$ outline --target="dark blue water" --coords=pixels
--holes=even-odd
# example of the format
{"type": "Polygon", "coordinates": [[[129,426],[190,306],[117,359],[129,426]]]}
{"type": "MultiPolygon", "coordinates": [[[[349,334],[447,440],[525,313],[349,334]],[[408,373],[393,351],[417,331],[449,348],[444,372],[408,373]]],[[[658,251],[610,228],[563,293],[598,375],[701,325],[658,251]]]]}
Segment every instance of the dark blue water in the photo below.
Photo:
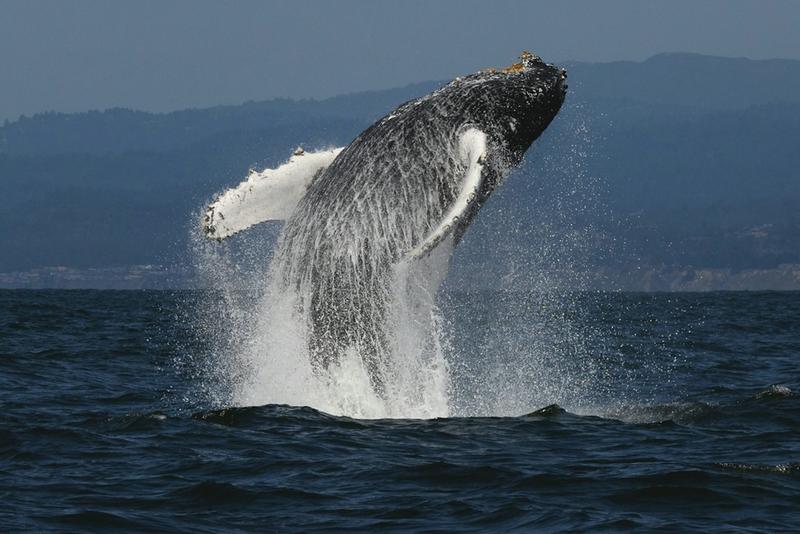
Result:
{"type": "MultiPolygon", "coordinates": [[[[203,393],[204,339],[191,322],[191,309],[204,296],[192,293],[83,291],[1,291],[0,298],[0,521],[3,531],[252,531],[385,530],[434,532],[532,530],[795,531],[800,529],[800,362],[800,293],[730,293],[687,295],[596,294],[571,296],[563,309],[528,295],[455,294],[447,304],[458,318],[453,337],[458,352],[502,360],[506,347],[485,331],[522,331],[534,317],[546,318],[544,367],[575,354],[576,362],[560,362],[564,377],[582,377],[581,383],[564,383],[533,396],[543,401],[517,417],[481,417],[428,420],[356,420],[328,415],[306,407],[270,406],[239,408],[214,407],[203,393]],[[515,323],[493,321],[491,309],[508,305],[511,298],[522,311],[515,323]],[[567,411],[547,404],[580,405],[579,398],[604,408],[567,411]],[[591,382],[569,365],[595,369],[591,382]],[[561,322],[571,325],[567,336],[556,335],[561,322]]],[[[481,405],[475,398],[483,379],[475,366],[454,365],[453,374],[465,387],[452,401],[467,411],[481,405]]]]}

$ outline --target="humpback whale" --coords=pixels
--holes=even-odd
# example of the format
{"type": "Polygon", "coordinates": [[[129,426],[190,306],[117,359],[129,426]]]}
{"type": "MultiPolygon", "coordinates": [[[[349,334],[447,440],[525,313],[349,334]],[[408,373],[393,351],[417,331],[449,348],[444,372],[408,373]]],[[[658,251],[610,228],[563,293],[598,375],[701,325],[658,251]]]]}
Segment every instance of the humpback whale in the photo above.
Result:
{"type": "Polygon", "coordinates": [[[525,51],[518,62],[506,68],[484,70],[457,78],[428,95],[405,103],[366,129],[349,146],[311,153],[298,148],[284,165],[259,172],[252,171],[243,183],[224,192],[208,207],[202,225],[207,238],[221,240],[266,220],[285,220],[270,270],[282,289],[296,293],[296,313],[305,326],[309,357],[315,370],[322,373],[347,350],[354,350],[361,358],[377,393],[382,394],[387,353],[387,314],[392,298],[392,285],[399,266],[419,263],[443,249],[447,259],[487,199],[558,113],[566,94],[566,72],[525,51]]]}

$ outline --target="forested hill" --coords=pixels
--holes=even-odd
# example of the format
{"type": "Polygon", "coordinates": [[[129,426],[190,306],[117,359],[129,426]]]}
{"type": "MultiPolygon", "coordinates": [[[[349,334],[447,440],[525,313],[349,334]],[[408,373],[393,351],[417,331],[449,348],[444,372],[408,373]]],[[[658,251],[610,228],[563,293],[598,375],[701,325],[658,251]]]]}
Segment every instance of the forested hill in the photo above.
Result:
{"type": "Polygon", "coordinates": [[[201,109],[191,109],[161,114],[118,108],[102,111],[69,114],[50,112],[22,118],[12,123],[7,122],[0,131],[0,154],[17,156],[66,154],[73,153],[105,155],[136,151],[168,152],[243,132],[252,133],[268,130],[285,129],[288,136],[296,129],[308,131],[310,142],[315,135],[324,141],[331,135],[335,136],[343,127],[341,123],[373,121],[401,102],[431,91],[441,84],[429,82],[397,89],[340,96],[321,101],[280,99],[201,109]]]}
{"type": "MultiPolygon", "coordinates": [[[[577,270],[600,274],[624,287],[662,288],[652,278],[661,276],[665,288],[690,287],[699,273],[740,278],[756,271],[771,271],[782,288],[795,275],[800,280],[800,226],[800,62],[783,60],[756,61],[685,54],[663,54],[640,63],[568,64],[570,92],[561,114],[533,149],[523,168],[512,175],[482,213],[455,259],[454,271],[460,280],[473,280],[475,272],[493,269],[501,276],[523,264],[542,271],[577,270]],[[691,279],[675,286],[674,273],[691,279]],[[650,273],[647,283],[632,273],[650,273]]],[[[136,265],[185,265],[187,245],[201,207],[214,193],[243,179],[248,168],[279,164],[295,146],[318,147],[345,144],[375,119],[402,102],[433,90],[442,82],[430,82],[393,90],[347,95],[320,101],[274,100],[160,114],[118,109],[72,114],[45,113],[6,123],[0,130],[0,225],[0,285],[57,285],[57,273],[46,280],[31,270],[57,266],[78,278],[85,269],[124,271],[136,265]]]]}

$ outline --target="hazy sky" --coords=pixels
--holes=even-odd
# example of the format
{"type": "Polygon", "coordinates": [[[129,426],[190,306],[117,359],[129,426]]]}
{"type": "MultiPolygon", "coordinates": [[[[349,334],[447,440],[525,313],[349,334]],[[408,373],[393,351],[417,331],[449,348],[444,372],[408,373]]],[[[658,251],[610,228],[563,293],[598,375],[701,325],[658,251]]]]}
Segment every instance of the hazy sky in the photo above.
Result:
{"type": "Polygon", "coordinates": [[[509,64],[522,49],[529,49],[550,61],[577,60],[593,61],[642,60],[658,52],[685,51],[727,56],[800,58],[800,0],[674,0],[654,2],[643,0],[526,1],[520,0],[331,0],[327,1],[95,0],[0,0],[0,120],[47,110],[76,111],[120,106],[159,111],[277,97],[322,97],[356,91],[400,86],[423,80],[446,79],[484,67],[509,64]]]}

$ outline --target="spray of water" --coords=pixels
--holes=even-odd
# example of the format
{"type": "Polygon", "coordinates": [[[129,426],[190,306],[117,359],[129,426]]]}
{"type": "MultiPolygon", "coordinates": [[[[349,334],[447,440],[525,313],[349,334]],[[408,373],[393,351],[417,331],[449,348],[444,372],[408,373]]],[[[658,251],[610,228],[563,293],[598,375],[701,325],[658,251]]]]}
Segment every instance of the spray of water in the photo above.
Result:
{"type": "MultiPolygon", "coordinates": [[[[332,414],[363,418],[423,418],[478,415],[518,415],[555,402],[576,412],[593,413],[604,394],[615,395],[609,361],[600,355],[605,338],[602,327],[584,322],[578,312],[587,302],[574,290],[587,287],[588,257],[604,248],[595,227],[575,223],[583,213],[599,210],[597,199],[598,180],[587,173],[586,158],[595,143],[581,112],[569,114],[563,125],[545,140],[535,177],[524,167],[513,179],[517,185],[528,181],[538,188],[547,179],[543,202],[519,208],[502,188],[481,216],[454,259],[456,269],[445,285],[445,295],[438,291],[452,261],[453,244],[446,240],[424,259],[395,264],[387,285],[367,298],[382,298],[380,324],[386,336],[380,366],[384,390],[377,395],[358,343],[354,343],[322,372],[314,366],[307,315],[310,284],[286,284],[286,270],[307,268],[307,258],[284,255],[269,259],[275,240],[274,230],[252,232],[222,244],[198,242],[195,248],[198,270],[203,285],[213,288],[198,315],[198,323],[211,342],[210,372],[204,377],[215,403],[226,405],[288,404],[310,406],[332,414]],[[484,265],[472,263],[472,275],[463,268],[474,257],[490,258],[484,265]]],[[[400,225],[402,218],[383,217],[400,225]]],[[[526,198],[539,198],[529,191],[526,198]]]]}
{"type": "MultiPolygon", "coordinates": [[[[442,326],[436,303],[436,288],[446,271],[450,250],[446,244],[421,262],[405,263],[396,266],[389,292],[390,300],[386,315],[389,357],[384,358],[385,392],[376,394],[363,358],[353,346],[323,372],[314,368],[310,354],[308,324],[298,303],[304,296],[282,282],[279,260],[265,268],[246,258],[231,262],[232,251],[228,245],[207,244],[198,241],[195,250],[200,277],[215,290],[207,292],[196,320],[211,343],[210,371],[205,378],[214,403],[225,405],[283,404],[309,406],[333,414],[364,418],[403,417],[420,418],[443,417],[450,415],[448,399],[450,373],[442,344],[442,326]]],[[[251,246],[272,239],[269,235],[251,235],[251,246]]]]}

